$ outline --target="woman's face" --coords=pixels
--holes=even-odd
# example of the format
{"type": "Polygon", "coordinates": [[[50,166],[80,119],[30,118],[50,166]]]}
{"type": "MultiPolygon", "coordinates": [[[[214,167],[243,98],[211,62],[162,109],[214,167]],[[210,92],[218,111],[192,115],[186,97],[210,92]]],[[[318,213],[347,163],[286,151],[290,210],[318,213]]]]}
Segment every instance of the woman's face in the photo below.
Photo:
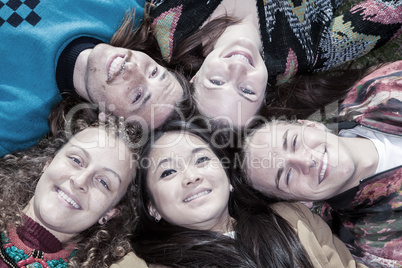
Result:
{"type": "Polygon", "coordinates": [[[268,77],[267,69],[257,47],[251,42],[241,39],[218,47],[208,54],[201,67],[192,81],[195,87],[195,96],[197,107],[201,114],[213,118],[219,117],[232,121],[234,126],[244,126],[251,117],[257,114],[264,100],[268,77]]]}
{"type": "Polygon", "coordinates": [[[26,214],[42,225],[62,241],[67,240],[78,233],[89,228],[103,218],[107,220],[115,216],[118,211],[114,208],[124,195],[133,177],[136,168],[131,165],[129,149],[123,141],[112,135],[108,135],[104,130],[96,128],[87,128],[77,134],[60,150],[46,167],[37,185],[34,196],[28,204],[26,214]]]}
{"type": "Polygon", "coordinates": [[[230,218],[228,211],[228,203],[231,186],[228,178],[218,158],[206,143],[196,136],[188,133],[172,132],[164,134],[155,144],[150,154],[150,165],[147,176],[147,184],[155,203],[149,206],[149,211],[151,215],[157,219],[164,219],[172,224],[192,229],[205,230],[225,231],[230,218]]]}
{"type": "Polygon", "coordinates": [[[316,123],[310,126],[297,124],[267,124],[256,132],[248,143],[247,148],[247,170],[254,187],[264,192],[278,196],[285,199],[308,201],[324,200],[334,196],[346,190],[353,183],[356,172],[356,162],[351,156],[350,149],[345,146],[338,136],[325,131],[324,127],[316,123]]]}

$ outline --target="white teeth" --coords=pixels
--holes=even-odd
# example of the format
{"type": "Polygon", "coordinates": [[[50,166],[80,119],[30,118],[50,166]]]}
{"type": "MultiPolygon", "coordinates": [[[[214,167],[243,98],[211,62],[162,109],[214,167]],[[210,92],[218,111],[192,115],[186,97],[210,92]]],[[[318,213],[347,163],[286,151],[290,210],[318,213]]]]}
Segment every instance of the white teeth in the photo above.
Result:
{"type": "Polygon", "coordinates": [[[240,54],[234,54],[229,57],[231,58],[237,58],[245,61],[251,65],[251,63],[249,59],[245,56],[240,54]]]}
{"type": "Polygon", "coordinates": [[[201,192],[195,195],[188,198],[184,199],[184,202],[188,202],[194,199],[199,197],[210,193],[211,191],[212,190],[208,190],[201,192]]]}
{"type": "Polygon", "coordinates": [[[125,69],[126,60],[125,62],[123,57],[116,57],[112,62],[110,66],[110,67],[109,71],[108,76],[109,81],[115,74],[120,72],[125,69]]]}
{"type": "Polygon", "coordinates": [[[328,157],[327,152],[325,152],[323,158],[323,166],[321,172],[320,171],[319,182],[321,182],[322,181],[325,174],[326,168],[327,170],[328,157]]]}
{"type": "Polygon", "coordinates": [[[74,207],[78,209],[81,207],[73,200],[67,195],[62,191],[59,188],[58,193],[63,199],[69,203],[74,207]]]}

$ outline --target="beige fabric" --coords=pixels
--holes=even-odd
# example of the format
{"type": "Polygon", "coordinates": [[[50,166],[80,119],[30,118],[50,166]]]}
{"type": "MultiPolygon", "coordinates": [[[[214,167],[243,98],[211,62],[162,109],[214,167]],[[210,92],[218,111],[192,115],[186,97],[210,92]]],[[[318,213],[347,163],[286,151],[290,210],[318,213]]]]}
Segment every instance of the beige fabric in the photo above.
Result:
{"type": "MultiPolygon", "coordinates": [[[[273,207],[277,213],[287,220],[294,229],[308,254],[315,268],[340,268],[344,267],[349,268],[363,268],[368,266],[355,262],[355,261],[347,248],[339,239],[332,235],[332,233],[328,225],[318,215],[314,214],[305,206],[297,202],[293,203],[284,202],[273,205],[273,207]]],[[[127,255],[119,262],[111,266],[111,268],[127,268],[131,267],[140,268],[146,268],[149,266],[132,252],[127,255]]],[[[160,268],[165,266],[152,265],[151,268],[160,268]]]]}
{"type": "Polygon", "coordinates": [[[283,202],[274,205],[273,207],[277,213],[287,220],[294,229],[315,267],[336,268],[344,267],[351,268],[359,268],[368,267],[355,261],[347,248],[337,237],[333,236],[329,226],[323,221],[321,217],[313,213],[304,205],[297,202],[293,203],[283,202]]]}
{"type": "Polygon", "coordinates": [[[134,254],[134,252],[130,252],[120,261],[117,263],[111,265],[110,267],[113,268],[148,268],[147,264],[141,259],[134,254]]]}

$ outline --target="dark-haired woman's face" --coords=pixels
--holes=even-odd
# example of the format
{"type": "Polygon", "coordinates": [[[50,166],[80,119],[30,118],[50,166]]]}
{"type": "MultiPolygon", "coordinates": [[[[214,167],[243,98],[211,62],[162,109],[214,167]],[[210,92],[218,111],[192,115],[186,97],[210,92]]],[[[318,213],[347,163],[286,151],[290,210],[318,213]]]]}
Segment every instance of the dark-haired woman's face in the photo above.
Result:
{"type": "Polygon", "coordinates": [[[192,81],[195,87],[195,97],[197,107],[201,114],[212,118],[221,117],[230,120],[234,126],[245,126],[253,116],[257,114],[264,100],[268,77],[267,69],[256,45],[243,39],[239,39],[213,50],[206,58],[197,74],[192,81]]]}
{"type": "Polygon", "coordinates": [[[170,223],[176,225],[192,229],[221,231],[225,233],[227,224],[229,220],[228,203],[231,186],[228,178],[218,158],[207,144],[196,136],[188,133],[171,132],[163,135],[154,145],[149,157],[150,165],[147,176],[147,183],[154,200],[154,205],[150,206],[149,211],[151,215],[157,219],[163,218],[170,223]]]}

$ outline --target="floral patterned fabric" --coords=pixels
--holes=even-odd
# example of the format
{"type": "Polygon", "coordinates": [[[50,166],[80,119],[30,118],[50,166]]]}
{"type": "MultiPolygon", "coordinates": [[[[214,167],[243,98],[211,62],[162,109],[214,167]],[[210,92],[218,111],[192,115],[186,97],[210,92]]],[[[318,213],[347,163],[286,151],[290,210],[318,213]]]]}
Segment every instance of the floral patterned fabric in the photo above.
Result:
{"type": "MultiPolygon", "coordinates": [[[[371,267],[402,267],[402,199],[401,195],[402,179],[402,158],[401,165],[397,167],[375,175],[361,181],[360,185],[330,199],[324,204],[321,213],[330,225],[332,229],[347,245],[356,259],[371,267]]],[[[395,135],[402,136],[402,61],[398,61],[379,69],[363,79],[352,89],[342,104],[338,118],[340,122],[350,120],[372,130],[395,135]]]]}

